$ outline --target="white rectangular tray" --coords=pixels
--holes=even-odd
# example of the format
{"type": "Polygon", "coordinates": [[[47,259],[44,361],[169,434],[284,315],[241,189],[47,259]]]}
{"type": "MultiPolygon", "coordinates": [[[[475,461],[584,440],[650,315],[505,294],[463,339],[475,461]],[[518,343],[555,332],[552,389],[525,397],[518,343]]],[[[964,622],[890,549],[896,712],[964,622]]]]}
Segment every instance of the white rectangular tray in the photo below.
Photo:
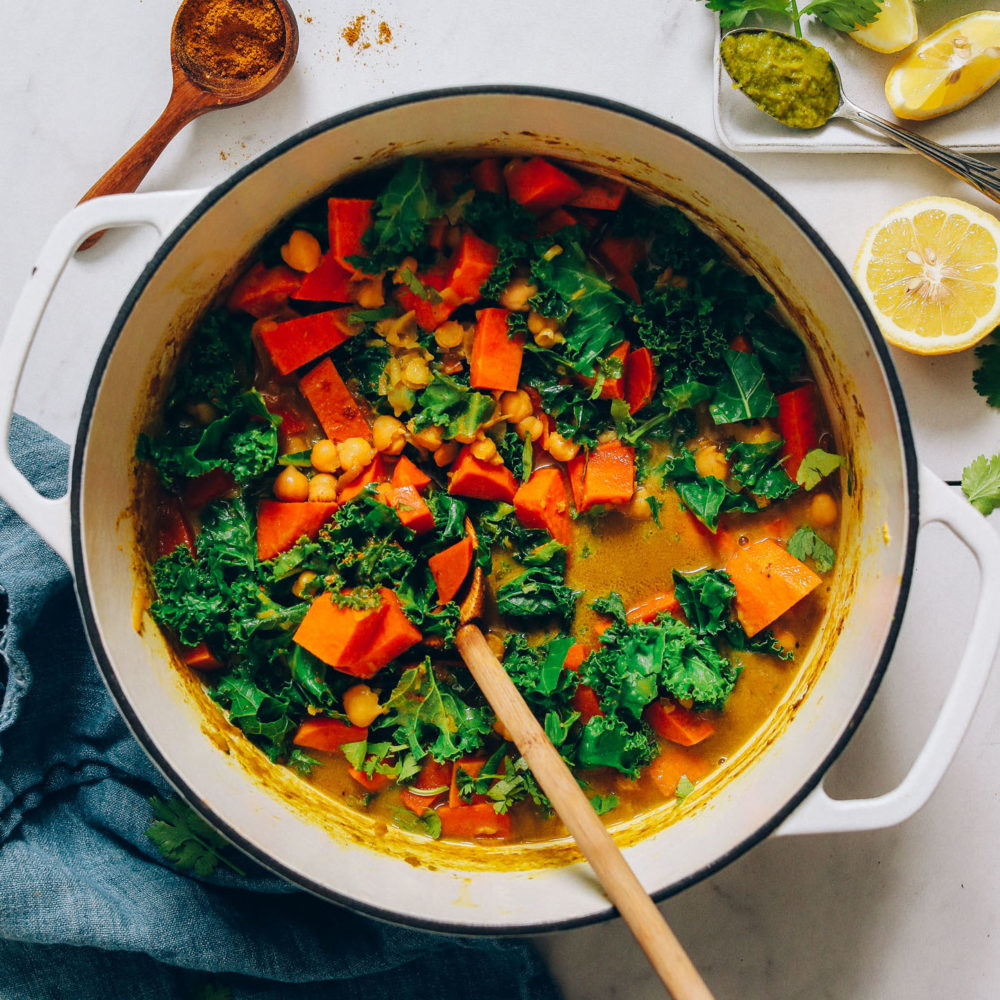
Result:
{"type": "MultiPolygon", "coordinates": [[[[716,45],[714,75],[716,129],[724,145],[737,152],[883,152],[902,151],[900,147],[861,127],[836,119],[816,131],[786,128],[751,103],[733,84],[721,64],[716,45]]],[[[858,105],[882,117],[897,122],[884,97],[884,82],[889,69],[904,53],[878,54],[812,18],[803,18],[804,37],[828,50],[840,71],[846,95],[858,105]]],[[[1000,83],[960,111],[925,122],[901,122],[935,141],[961,151],[973,153],[1000,152],[1000,83]]],[[[976,10],[997,6],[996,0],[931,0],[915,3],[921,39],[953,19],[976,10]]],[[[766,14],[748,16],[745,26],[762,26],[791,31],[790,21],[766,14]]]]}

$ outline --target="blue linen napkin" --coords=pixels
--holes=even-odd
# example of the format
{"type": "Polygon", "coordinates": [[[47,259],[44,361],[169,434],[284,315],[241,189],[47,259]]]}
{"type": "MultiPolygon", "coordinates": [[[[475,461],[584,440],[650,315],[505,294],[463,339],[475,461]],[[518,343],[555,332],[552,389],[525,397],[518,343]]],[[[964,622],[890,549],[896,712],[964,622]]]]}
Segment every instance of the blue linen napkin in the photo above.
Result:
{"type": "MultiPolygon", "coordinates": [[[[116,712],[88,650],[67,568],[24,522],[0,501],[0,995],[6,1000],[163,1000],[182,998],[209,1000],[311,1000],[334,995],[340,1000],[444,1000],[473,996],[478,1000],[558,1000],[558,992],[531,947],[522,941],[453,938],[405,929],[362,917],[306,894],[240,856],[244,877],[221,866],[207,879],[181,873],[161,857],[146,832],[152,818],[148,797],[173,794],[116,712]]],[[[68,447],[25,419],[15,416],[10,439],[12,457],[44,495],[59,496],[65,491],[68,447]]]]}

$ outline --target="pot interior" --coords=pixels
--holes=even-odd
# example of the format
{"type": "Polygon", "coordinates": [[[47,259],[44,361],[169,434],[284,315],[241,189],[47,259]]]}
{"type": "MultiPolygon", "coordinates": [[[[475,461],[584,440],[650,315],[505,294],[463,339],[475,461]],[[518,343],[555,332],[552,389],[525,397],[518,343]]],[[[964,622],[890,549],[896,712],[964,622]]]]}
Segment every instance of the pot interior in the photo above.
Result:
{"type": "Polygon", "coordinates": [[[571,842],[479,847],[430,842],[368,820],[321,796],[289,772],[270,764],[226,722],[195,681],[180,668],[148,614],[149,575],[138,554],[143,529],[137,513],[135,438],[160,403],[188,329],[265,235],[291,213],[342,179],[407,155],[450,156],[494,151],[508,155],[553,155],[628,179],[639,191],[674,202],[765,282],[803,338],[850,470],[838,559],[841,564],[819,640],[784,701],[751,743],[681,805],[670,803],[614,831],[644,885],[659,897],[676,891],[727,862],[773,829],[819,778],[858,722],[881,676],[897,627],[913,546],[912,452],[904,413],[884,351],[845,273],[789,208],[744,169],[696,138],[628,109],[585,98],[544,92],[491,89],[418,95],[334,119],[293,138],[212,191],[157,252],[124,305],[93,376],[75,455],[72,490],[77,581],[88,631],[109,687],[140,741],[173,783],[227,835],[267,865],[308,889],[368,912],[411,924],[477,932],[523,931],[590,920],[610,913],[608,904],[571,842]]]}

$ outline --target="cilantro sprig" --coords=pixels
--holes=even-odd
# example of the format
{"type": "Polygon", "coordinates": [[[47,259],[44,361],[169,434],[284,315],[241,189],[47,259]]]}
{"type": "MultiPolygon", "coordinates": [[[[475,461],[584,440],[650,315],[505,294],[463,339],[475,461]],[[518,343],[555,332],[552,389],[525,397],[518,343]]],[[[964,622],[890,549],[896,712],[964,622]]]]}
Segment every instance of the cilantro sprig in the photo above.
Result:
{"type": "Polygon", "coordinates": [[[725,31],[741,26],[751,12],[762,11],[784,15],[791,21],[796,37],[802,37],[802,19],[811,16],[839,31],[850,32],[857,28],[871,23],[877,18],[882,6],[878,0],[814,0],[800,8],[795,0],[705,0],[708,8],[719,13],[721,30],[725,31]]]}
{"type": "Polygon", "coordinates": [[[183,871],[191,871],[203,878],[212,874],[220,862],[238,874],[245,875],[244,871],[224,855],[228,842],[181,800],[176,798],[165,800],[155,796],[149,800],[154,818],[146,833],[157,846],[164,858],[183,871]]]}

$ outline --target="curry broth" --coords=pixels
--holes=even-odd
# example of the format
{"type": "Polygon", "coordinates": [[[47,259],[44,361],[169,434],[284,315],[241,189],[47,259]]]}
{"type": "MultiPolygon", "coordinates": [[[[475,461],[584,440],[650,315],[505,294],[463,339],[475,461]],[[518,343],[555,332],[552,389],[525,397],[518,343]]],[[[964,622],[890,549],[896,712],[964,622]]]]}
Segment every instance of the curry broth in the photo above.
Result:
{"type": "MultiPolygon", "coordinates": [[[[525,462],[523,482],[526,484],[534,472],[547,466],[567,471],[581,445],[554,432],[555,418],[545,411],[538,388],[527,377],[513,383],[519,388],[493,388],[490,393],[481,395],[492,413],[483,413],[472,435],[465,429],[450,441],[443,441],[440,434],[432,446],[425,431],[409,422],[404,434],[403,423],[389,415],[402,405],[396,417],[403,416],[421,399],[428,379],[437,379],[438,372],[449,378],[464,376],[472,389],[491,389],[473,382],[466,366],[471,370],[476,337],[480,336],[478,304],[471,299],[464,301],[455,314],[459,320],[441,326],[462,327],[445,335],[421,324],[423,346],[418,346],[413,316],[436,302],[412,270],[417,264],[411,261],[402,278],[390,272],[358,281],[357,273],[350,282],[353,305],[330,311],[315,298],[304,305],[286,296],[274,311],[249,313],[256,318],[247,343],[256,353],[252,364],[247,361],[253,392],[270,415],[280,417],[280,428],[275,431],[277,452],[283,470],[272,480],[265,481],[265,474],[250,478],[249,490],[244,482],[224,484],[210,499],[192,500],[187,489],[199,483],[189,470],[185,489],[176,490],[161,504],[161,516],[167,507],[182,537],[186,526],[189,539],[180,541],[195,552],[195,539],[201,536],[204,504],[218,500],[224,505],[231,500],[252,501],[258,518],[264,504],[280,507],[287,501],[301,507],[311,506],[304,501],[320,501],[340,510],[350,499],[345,500],[344,487],[352,488],[342,447],[358,439],[376,457],[364,464],[365,472],[358,481],[370,483],[366,502],[376,503],[375,497],[386,507],[396,505],[386,499],[381,487],[389,487],[398,465],[404,459],[417,462],[430,474],[432,491],[480,500],[487,498],[453,489],[455,457],[474,445],[492,445],[491,457],[500,458],[498,446],[510,436],[517,436],[513,450],[525,462]],[[332,414],[321,413],[306,390],[306,377],[313,379],[322,364],[334,368],[330,355],[344,373],[344,391],[351,398],[349,406],[336,411],[336,419],[368,426],[372,445],[368,446],[362,438],[340,438],[323,421],[332,414]],[[274,343],[282,327],[339,316],[335,348],[325,348],[303,361],[302,355],[278,371],[274,343]],[[374,422],[395,419],[402,435],[394,451],[377,443],[374,422]],[[332,445],[330,438],[337,438],[337,463],[329,467],[318,459],[314,446],[332,445]],[[344,314],[352,315],[355,307],[379,316],[387,308],[389,314],[381,318],[348,322],[349,329],[343,332],[344,314]],[[290,495],[281,482],[288,476],[303,482],[304,495],[290,495]],[[405,372],[416,363],[424,379],[407,386],[401,359],[407,362],[405,372]],[[527,406],[526,414],[504,410],[505,398],[523,396],[520,402],[527,406]],[[366,356],[369,352],[375,359],[384,357],[385,367],[372,374],[366,356]],[[328,495],[313,495],[313,488],[323,480],[328,495]],[[388,465],[377,475],[365,476],[385,459],[388,465]],[[529,440],[530,428],[526,424],[537,423],[538,433],[529,440]],[[360,290],[376,297],[366,304],[361,297],[360,290]],[[356,344],[362,344],[365,350],[346,349],[356,344]],[[451,456],[442,460],[442,455],[451,448],[451,456]],[[400,378],[391,374],[395,363],[400,378]]],[[[748,491],[742,496],[751,506],[756,502],[760,508],[752,513],[722,513],[716,533],[706,527],[688,510],[673,487],[665,486],[652,470],[673,451],[714,452],[723,470],[718,475],[698,467],[698,476],[723,478],[733,496],[745,488],[731,477],[727,459],[721,458],[735,444],[775,444],[779,442],[778,419],[768,417],[715,425],[706,402],[693,405],[692,421],[683,423],[685,435],[694,434],[684,444],[671,437],[673,448],[654,437],[644,461],[645,475],[638,474],[636,455],[638,449],[631,444],[631,478],[625,495],[576,516],[568,527],[565,586],[582,593],[563,631],[589,652],[598,648],[601,629],[607,622],[590,607],[595,598],[606,597],[610,592],[620,596],[626,611],[674,591],[673,570],[686,574],[721,569],[739,548],[770,538],[783,547],[800,527],[807,527],[835,550],[839,536],[840,510],[838,476],[826,479],[817,491],[798,489],[789,498],[770,503],[748,491]],[[817,500],[825,500],[827,516],[817,517],[814,509],[817,500]]],[[[628,778],[626,767],[585,768],[578,764],[575,769],[589,796],[617,802],[605,819],[616,824],[663,804],[665,800],[681,797],[733,757],[765,724],[784,698],[806,660],[819,628],[831,589],[832,573],[824,572],[820,585],[774,621],[771,630],[780,645],[794,654],[785,661],[776,656],[730,649],[723,643],[720,651],[741,671],[723,711],[701,710],[696,716],[711,723],[712,733],[689,747],[655,736],[655,747],[661,752],[651,764],[637,768],[638,778],[628,778]],[[655,772],[669,756],[673,770],[655,772]],[[683,788],[678,782],[683,777],[687,780],[683,788]]],[[[355,734],[364,730],[366,737],[354,739],[362,757],[367,750],[361,739],[367,740],[368,727],[379,730],[378,715],[400,681],[400,674],[430,658],[423,678],[433,676],[442,689],[457,691],[476,711],[482,707],[482,701],[453,649],[447,649],[447,642],[433,643],[434,633],[420,635],[410,645],[414,648],[376,667],[373,673],[355,672],[356,663],[324,660],[302,641],[296,652],[305,648],[318,664],[318,674],[310,676],[308,662],[306,672],[295,677],[296,684],[305,679],[310,700],[301,705],[297,722],[302,729],[317,719],[343,726],[348,718],[355,734]],[[376,712],[368,722],[357,722],[346,707],[345,693],[357,680],[377,699],[376,712]]],[[[329,752],[295,738],[295,745],[307,748],[306,754],[318,763],[304,778],[321,794],[365,813],[377,822],[417,830],[426,835],[428,828],[413,828],[415,816],[412,797],[408,806],[405,790],[395,780],[375,791],[368,791],[359,771],[353,774],[343,751],[329,752]]],[[[496,591],[515,580],[526,568],[515,558],[516,545],[500,546],[493,552],[492,573],[487,576],[487,598],[482,618],[497,648],[505,636],[524,635],[537,656],[539,644],[559,636],[558,623],[554,620],[504,619],[497,611],[496,591]]],[[[330,594],[322,588],[328,585],[340,597],[351,595],[351,587],[337,573],[352,562],[348,560],[315,572],[305,568],[306,562],[284,569],[271,582],[270,604],[257,619],[290,611],[295,601],[311,602],[311,608],[330,594]]],[[[529,274],[524,266],[514,273],[501,296],[486,296],[482,302],[501,302],[502,308],[490,306],[481,312],[516,316],[520,310],[524,327],[512,335],[510,326],[499,341],[491,341],[491,351],[510,351],[510,342],[531,335],[538,350],[533,359],[538,364],[565,343],[558,323],[533,311],[523,296],[519,306],[504,299],[520,283],[522,293],[529,274]]],[[[618,397],[593,388],[594,381],[564,367],[551,379],[549,398],[555,401],[568,386],[579,392],[580,400],[606,407],[606,399],[626,401],[630,377],[629,366],[633,355],[644,353],[652,358],[647,346],[637,347],[639,331],[633,330],[631,352],[628,341],[624,342],[624,353],[617,347],[602,363],[618,355],[619,368],[602,369],[602,377],[618,383],[618,397]]],[[[499,835],[511,841],[540,841],[562,836],[566,832],[556,817],[543,815],[528,796],[510,806],[511,832],[499,835]]],[[[210,391],[203,396],[181,397],[179,407],[181,437],[193,426],[208,424],[210,429],[230,417],[220,418],[210,401],[219,402],[210,391]]],[[[242,278],[227,305],[229,321],[238,310],[232,303],[257,268],[269,273],[284,272],[278,276],[287,282],[289,269],[313,273],[288,252],[293,241],[281,247],[280,259],[277,255],[280,240],[272,240],[270,271],[260,261],[242,278]]],[[[590,426],[582,417],[576,430],[588,438],[583,458],[589,450],[600,450],[605,445],[622,446],[619,436],[620,411],[612,420],[606,411],[598,414],[604,424],[590,426]]],[[[185,660],[199,669],[203,669],[210,686],[214,674],[217,692],[219,679],[240,662],[231,654],[216,661],[210,645],[203,641],[194,646],[194,636],[187,640],[186,655],[200,652],[209,659],[185,660]]],[[[636,253],[635,242],[643,244],[640,258],[654,249],[655,239],[631,235],[624,239],[611,228],[610,213],[617,211],[598,207],[589,214],[606,211],[610,214],[590,223],[600,233],[608,233],[607,246],[620,250],[625,243],[636,253]]],[[[446,218],[438,219],[436,252],[439,266],[471,234],[446,218]]],[[[616,283],[614,256],[588,253],[589,281],[616,283]]],[[[657,274],[646,274],[650,289],[676,288],[680,294],[688,286],[684,275],[657,264],[657,274]]],[[[654,366],[640,398],[627,400],[630,408],[635,402],[636,410],[629,410],[629,418],[652,403],[661,377],[654,366]]],[[[441,165],[435,182],[441,190],[455,187],[470,166],[441,165]]],[[[488,720],[475,759],[487,757],[503,744],[501,725],[488,732],[488,720]]],[[[251,556],[247,564],[255,571],[284,555],[297,539],[286,539],[289,544],[267,556],[261,555],[259,519],[257,525],[257,562],[251,556]]],[[[751,343],[741,334],[728,333],[721,345],[728,353],[744,356],[754,353],[751,343]]],[[[285,673],[295,673],[290,647],[268,661],[268,670],[279,664],[277,684],[286,684],[285,673]]],[[[827,447],[834,440],[825,413],[815,413],[815,447],[827,447]]],[[[781,377],[786,392],[811,379],[804,363],[781,377]]],[[[655,700],[658,704],[671,702],[673,710],[693,708],[689,699],[661,692],[655,700]]],[[[382,747],[391,747],[386,766],[392,766],[394,758],[404,757],[398,738],[381,737],[382,747]]],[[[159,527],[160,556],[171,557],[178,538],[165,538],[164,524],[159,527]]],[[[249,734],[259,736],[275,721],[265,715],[250,720],[257,727],[244,730],[249,734]]],[[[378,195],[379,177],[369,178],[357,190],[362,195],[378,195]]],[[[366,588],[391,587],[395,593],[399,580],[385,579],[380,585],[358,581],[353,586],[366,588]]],[[[762,339],[769,327],[777,326],[769,314],[757,318],[762,339]]],[[[421,537],[429,537],[417,529],[401,546],[419,546],[421,537]]],[[[445,604],[457,601],[469,586],[469,567],[462,590],[443,600],[445,604]]],[[[527,524],[522,526],[548,533],[553,540],[557,533],[549,525],[527,524]]],[[[288,745],[276,751],[272,745],[271,758],[288,761],[288,745]]],[[[506,516],[518,521],[521,511],[515,517],[516,502],[513,489],[506,516]]],[[[366,527],[359,546],[382,536],[366,527]]],[[[262,426],[260,409],[251,411],[250,428],[262,426]]],[[[290,638],[302,617],[281,626],[290,638]]],[[[604,291],[604,296],[622,293],[633,299],[626,286],[604,291]]],[[[447,392],[469,392],[453,382],[444,384],[447,392]]],[[[223,563],[227,574],[248,560],[223,563]]],[[[284,687],[275,687],[272,704],[284,697],[284,687]]],[[[437,808],[439,797],[425,795],[430,808],[437,808]]],[[[648,729],[652,740],[652,728],[636,716],[633,724],[648,729]]],[[[450,804],[452,808],[465,802],[453,792],[450,804]]],[[[458,193],[457,205],[468,202],[468,193],[458,193]]],[[[567,518],[572,510],[567,497],[562,510],[567,518]]],[[[218,534],[218,517],[213,513],[209,520],[218,534]]],[[[413,781],[413,771],[400,778],[401,783],[413,781]]],[[[410,528],[400,511],[408,507],[396,508],[401,523],[410,528]]],[[[438,523],[431,517],[432,527],[422,531],[436,532],[438,523]]],[[[309,337],[303,333],[296,342],[299,348],[309,337]]],[[[530,367],[532,354],[525,350],[525,365],[530,367]]],[[[507,748],[507,760],[517,755],[511,746],[507,748]]],[[[580,235],[561,237],[569,244],[580,235]]],[[[314,540],[319,529],[317,524],[308,540],[314,540]]],[[[587,722],[585,715],[571,724],[579,728],[579,721],[587,722]]],[[[426,275],[429,282],[435,275],[432,267],[426,275]]],[[[683,621],[683,615],[674,608],[671,612],[683,621]]],[[[699,372],[687,375],[697,383],[699,372]]],[[[508,466],[499,463],[514,482],[508,466]]],[[[548,261],[564,252],[545,255],[548,261]]],[[[441,602],[429,615],[442,611],[441,602]]],[[[334,255],[332,246],[323,261],[334,255]]],[[[268,476],[277,471],[277,465],[269,469],[268,476]]],[[[695,345],[695,354],[702,350],[702,344],[695,345]]],[[[255,576],[251,589],[260,586],[255,576]]],[[[200,477],[203,483],[214,471],[200,477]]],[[[425,752],[422,762],[434,756],[425,752]]],[[[355,199],[330,198],[358,203],[355,199]]],[[[474,505],[468,515],[477,516],[474,505]]],[[[664,232],[674,233],[675,224],[664,232]]],[[[329,330],[319,332],[328,338],[329,330]]],[[[369,770],[369,782],[375,775],[369,770]]],[[[322,269],[314,263],[316,273],[322,269]]]]}

